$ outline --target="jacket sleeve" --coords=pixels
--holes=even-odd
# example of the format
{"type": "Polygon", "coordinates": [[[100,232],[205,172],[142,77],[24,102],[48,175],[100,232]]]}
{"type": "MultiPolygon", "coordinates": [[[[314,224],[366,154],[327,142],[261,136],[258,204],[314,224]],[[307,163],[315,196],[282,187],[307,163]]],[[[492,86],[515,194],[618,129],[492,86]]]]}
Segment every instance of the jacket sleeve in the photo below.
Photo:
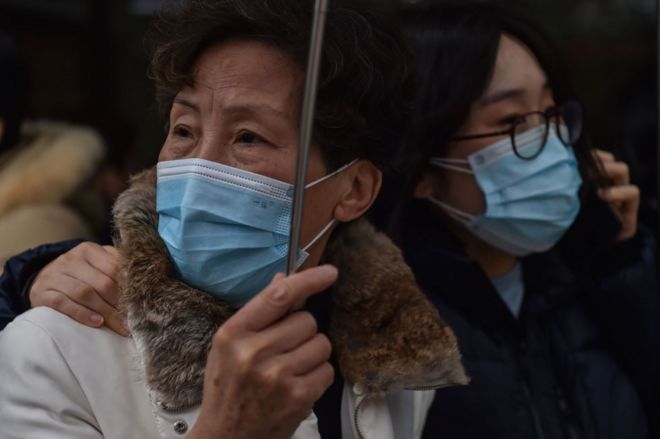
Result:
{"type": "Polygon", "coordinates": [[[69,367],[57,344],[44,329],[31,322],[19,318],[0,333],[0,378],[2,385],[0,396],[0,436],[4,439],[42,438],[61,439],[99,439],[103,438],[86,398],[76,378],[69,367]]]}
{"type": "Polygon", "coordinates": [[[611,351],[628,374],[638,391],[648,413],[654,438],[660,437],[660,364],[660,292],[658,278],[655,242],[653,236],[641,228],[634,240],[616,246],[608,252],[600,255],[591,273],[587,275],[590,293],[587,300],[589,310],[600,324],[611,351]]]}
{"type": "Polygon", "coordinates": [[[33,281],[43,268],[59,256],[70,250],[82,242],[81,240],[72,240],[53,244],[44,245],[24,252],[9,259],[6,263],[0,279],[0,331],[18,315],[26,311],[30,308],[28,293],[33,281]]]}

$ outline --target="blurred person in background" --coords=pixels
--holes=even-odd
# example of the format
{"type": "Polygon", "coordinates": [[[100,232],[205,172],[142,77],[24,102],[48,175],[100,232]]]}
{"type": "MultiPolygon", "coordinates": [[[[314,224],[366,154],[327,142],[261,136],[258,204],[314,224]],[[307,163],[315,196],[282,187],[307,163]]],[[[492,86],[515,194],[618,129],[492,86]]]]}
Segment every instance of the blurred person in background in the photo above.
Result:
{"type": "Polygon", "coordinates": [[[97,231],[103,229],[103,206],[88,202],[99,197],[94,194],[82,195],[89,192],[85,186],[90,182],[105,154],[104,142],[98,134],[91,129],[61,122],[40,121],[28,122],[24,120],[27,100],[28,80],[26,71],[21,55],[12,40],[4,34],[0,34],[0,270],[10,256],[41,244],[72,239],[94,239],[98,237],[97,231]],[[83,202],[77,202],[83,198],[87,199],[83,202]]]}
{"type": "Polygon", "coordinates": [[[652,238],[636,224],[640,190],[630,183],[628,167],[609,153],[589,148],[584,134],[582,108],[571,89],[567,75],[554,48],[533,24],[494,6],[463,2],[419,5],[407,14],[405,25],[415,49],[423,84],[417,159],[398,219],[387,218],[421,287],[447,320],[458,338],[470,384],[437,393],[426,424],[425,438],[638,438],[659,437],[660,304],[652,238]]]}

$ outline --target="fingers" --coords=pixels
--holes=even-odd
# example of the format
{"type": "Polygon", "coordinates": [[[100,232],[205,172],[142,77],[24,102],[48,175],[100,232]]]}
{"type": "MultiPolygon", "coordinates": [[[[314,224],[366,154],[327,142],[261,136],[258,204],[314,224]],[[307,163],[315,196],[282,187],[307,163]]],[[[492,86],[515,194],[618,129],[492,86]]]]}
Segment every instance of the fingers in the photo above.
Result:
{"type": "Polygon", "coordinates": [[[602,162],[612,162],[616,160],[614,155],[611,153],[607,151],[599,149],[594,149],[592,152],[593,155],[602,162]]]}
{"type": "Polygon", "coordinates": [[[600,190],[599,194],[603,200],[611,204],[623,204],[638,203],[640,198],[640,191],[638,187],[634,185],[627,185],[623,186],[615,186],[600,190]]]}
{"type": "Polygon", "coordinates": [[[299,393],[296,399],[303,400],[308,400],[313,405],[326,391],[332,384],[334,380],[334,369],[329,363],[324,362],[309,373],[296,379],[296,384],[294,392],[299,393]]]}
{"type": "Polygon", "coordinates": [[[44,297],[45,301],[37,306],[47,306],[64,314],[86,326],[99,327],[103,325],[104,320],[101,315],[79,304],[72,300],[64,294],[54,290],[50,290],[44,297]]]}
{"type": "Polygon", "coordinates": [[[338,275],[337,269],[332,266],[326,265],[313,268],[285,277],[276,277],[270,285],[241,309],[224,324],[226,331],[260,331],[281,318],[290,311],[295,304],[305,301],[309,296],[323,291],[330,287],[336,280],[338,275]]]}
{"type": "Polygon", "coordinates": [[[605,162],[603,165],[606,174],[612,181],[615,186],[624,186],[630,184],[630,172],[629,168],[627,164],[622,162],[605,162]]]}
{"type": "Polygon", "coordinates": [[[96,327],[104,323],[111,329],[121,335],[128,336],[128,332],[124,326],[122,317],[116,309],[119,294],[117,282],[119,262],[117,250],[90,243],[83,243],[56,259],[40,272],[30,290],[30,301],[33,306],[43,305],[52,307],[82,323],[96,327]],[[61,295],[69,299],[64,302],[61,295]],[[76,312],[75,316],[69,312],[76,312]]]}
{"type": "Polygon", "coordinates": [[[637,223],[638,211],[640,203],[640,191],[638,187],[633,185],[627,185],[625,186],[616,186],[605,189],[599,191],[599,196],[606,202],[612,205],[615,209],[622,223],[622,228],[616,240],[621,241],[631,238],[637,233],[637,223]]]}
{"type": "Polygon", "coordinates": [[[83,243],[78,246],[85,261],[87,261],[89,265],[93,267],[117,283],[119,276],[119,254],[115,249],[111,250],[109,249],[113,247],[107,246],[103,247],[93,243],[83,243]]]}
{"type": "Polygon", "coordinates": [[[118,287],[117,282],[95,266],[88,260],[85,261],[88,263],[77,264],[74,266],[63,267],[63,274],[72,277],[81,281],[95,291],[97,295],[110,305],[116,307],[118,303],[118,287]]]}
{"type": "Polygon", "coordinates": [[[118,249],[113,246],[106,245],[101,247],[107,252],[111,254],[111,256],[112,256],[118,260],[119,260],[120,256],[120,253],[118,249]]]}
{"type": "MultiPolygon", "coordinates": [[[[129,334],[124,325],[123,318],[117,309],[107,303],[92,286],[83,279],[78,279],[66,276],[62,276],[59,280],[56,292],[67,295],[69,299],[88,310],[92,313],[101,316],[101,323],[105,323],[111,330],[123,336],[128,336],[129,334]]],[[[86,324],[84,320],[71,316],[75,319],[86,324]]],[[[88,321],[96,318],[89,317],[88,321]]]]}
{"type": "Polygon", "coordinates": [[[630,171],[629,167],[625,162],[617,161],[615,156],[609,152],[601,150],[594,150],[592,153],[602,166],[602,170],[606,176],[612,180],[613,184],[617,186],[630,184],[630,171]]]}
{"type": "Polygon", "coordinates": [[[262,331],[259,335],[259,340],[254,342],[259,345],[258,349],[260,358],[266,358],[278,354],[296,349],[297,347],[311,339],[317,334],[317,323],[313,316],[307,312],[296,312],[262,331]]]}
{"type": "Polygon", "coordinates": [[[293,374],[302,376],[309,373],[324,363],[328,361],[331,355],[332,351],[331,343],[325,335],[317,333],[314,337],[294,350],[286,354],[286,361],[289,362],[293,374]]]}

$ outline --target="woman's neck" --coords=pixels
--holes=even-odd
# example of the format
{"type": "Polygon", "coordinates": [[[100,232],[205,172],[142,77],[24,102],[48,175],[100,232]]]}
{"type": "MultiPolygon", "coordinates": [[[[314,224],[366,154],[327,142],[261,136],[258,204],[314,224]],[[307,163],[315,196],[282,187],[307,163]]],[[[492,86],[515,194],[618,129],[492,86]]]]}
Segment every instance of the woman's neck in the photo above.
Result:
{"type": "Polygon", "coordinates": [[[440,212],[441,218],[451,232],[455,234],[463,244],[466,254],[472,258],[484,271],[488,278],[495,278],[503,276],[513,270],[518,262],[517,257],[496,248],[476,237],[463,226],[450,218],[442,212],[440,212]]]}
{"type": "Polygon", "coordinates": [[[490,245],[472,236],[464,241],[466,253],[479,264],[482,269],[489,278],[497,278],[503,276],[513,270],[518,262],[518,258],[493,247],[490,245]]]}

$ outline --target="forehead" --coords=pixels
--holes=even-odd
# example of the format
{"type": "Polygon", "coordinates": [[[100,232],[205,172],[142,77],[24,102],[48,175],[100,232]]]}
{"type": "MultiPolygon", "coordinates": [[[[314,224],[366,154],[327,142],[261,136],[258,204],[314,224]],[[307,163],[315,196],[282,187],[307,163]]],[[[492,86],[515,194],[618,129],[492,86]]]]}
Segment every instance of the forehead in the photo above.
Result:
{"type": "Polygon", "coordinates": [[[265,101],[270,105],[277,104],[281,107],[291,105],[300,92],[304,72],[281,50],[273,46],[255,41],[227,41],[212,46],[204,51],[195,64],[193,71],[194,88],[184,91],[210,95],[236,99],[248,100],[255,104],[265,101]]]}
{"type": "Polygon", "coordinates": [[[548,82],[547,76],[532,51],[519,40],[505,34],[501,36],[495,65],[491,82],[487,90],[486,94],[505,89],[542,89],[548,82]]]}

